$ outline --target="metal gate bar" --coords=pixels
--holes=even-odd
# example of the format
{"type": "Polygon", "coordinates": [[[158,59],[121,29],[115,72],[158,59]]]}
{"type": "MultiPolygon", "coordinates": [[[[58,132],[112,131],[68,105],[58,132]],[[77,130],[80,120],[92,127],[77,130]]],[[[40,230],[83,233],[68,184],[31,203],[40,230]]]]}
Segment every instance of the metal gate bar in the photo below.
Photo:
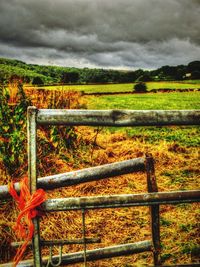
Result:
{"type": "Polygon", "coordinates": [[[74,110],[52,109],[38,109],[37,122],[38,124],[49,125],[77,125],[100,126],[152,126],[180,125],[200,125],[200,110],[74,110]]]}
{"type": "MultiPolygon", "coordinates": [[[[86,238],[84,239],[76,239],[58,240],[46,240],[40,239],[40,245],[43,246],[60,245],[66,245],[77,244],[81,244],[88,243],[86,244],[100,243],[101,241],[101,239],[99,238],[86,238]]],[[[14,248],[17,248],[23,244],[25,242],[13,242],[9,245],[14,248]]],[[[28,243],[28,246],[32,246],[32,242],[28,243]]]]}
{"type": "MultiPolygon", "coordinates": [[[[37,179],[37,186],[46,190],[52,190],[58,188],[70,186],[93,181],[97,181],[101,179],[104,179],[117,176],[141,171],[145,171],[145,158],[141,157],[140,158],[136,158],[108,164],[106,164],[94,167],[87,168],[80,170],[57,174],[49,176],[41,177],[37,179]]],[[[9,186],[5,185],[0,187],[0,199],[10,198],[11,196],[8,191],[8,187],[9,186]]],[[[18,193],[20,191],[20,187],[19,183],[15,183],[14,186],[18,193]]]]}
{"type": "MultiPolygon", "coordinates": [[[[133,243],[119,245],[107,247],[91,250],[87,250],[86,255],[87,261],[110,258],[114,257],[130,255],[137,253],[152,251],[152,242],[148,240],[144,241],[133,243]]],[[[84,262],[84,251],[79,251],[81,252],[70,253],[62,255],[62,264],[71,264],[84,262]]],[[[19,267],[35,267],[34,264],[33,260],[27,260],[19,263],[19,267]]],[[[48,261],[48,257],[44,257],[42,260],[43,264],[46,264],[48,261]]],[[[2,265],[1,267],[13,267],[12,263],[7,263],[6,265],[2,265]]],[[[59,257],[58,255],[52,257],[53,260],[57,261],[59,257]]]]}
{"type": "Polygon", "coordinates": [[[122,207],[141,206],[150,206],[159,204],[161,205],[168,204],[191,203],[196,202],[200,202],[200,190],[190,190],[188,191],[178,191],[164,192],[148,193],[136,194],[114,195],[103,196],[85,197],[74,197],[66,198],[50,199],[44,202],[41,206],[43,211],[49,212],[60,211],[74,210],[89,209],[116,208],[122,207]]]}

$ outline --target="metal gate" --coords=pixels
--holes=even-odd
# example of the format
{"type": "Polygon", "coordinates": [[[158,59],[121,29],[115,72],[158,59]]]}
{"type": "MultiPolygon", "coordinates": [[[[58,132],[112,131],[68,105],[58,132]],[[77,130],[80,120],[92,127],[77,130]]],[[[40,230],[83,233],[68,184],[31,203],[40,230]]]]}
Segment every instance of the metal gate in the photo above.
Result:
{"type": "MultiPolygon", "coordinates": [[[[37,135],[37,125],[67,125],[110,126],[154,126],[177,125],[200,125],[200,110],[152,110],[148,111],[128,110],[60,110],[38,109],[35,107],[28,107],[28,172],[31,194],[38,188],[50,189],[102,179],[128,173],[140,171],[146,171],[147,175],[147,185],[148,193],[138,194],[86,197],[75,198],[53,199],[48,200],[42,205],[42,209],[46,212],[52,212],[68,210],[82,210],[82,231],[83,235],[82,239],[72,240],[40,240],[39,218],[33,219],[34,223],[35,231],[32,244],[34,255],[34,261],[28,260],[20,263],[19,266],[33,266],[37,267],[46,266],[61,266],[69,263],[84,262],[85,267],[88,260],[93,260],[132,254],[147,251],[152,251],[154,259],[154,266],[160,266],[160,235],[159,212],[159,204],[166,204],[189,203],[200,201],[200,190],[165,192],[158,192],[154,168],[154,161],[151,155],[146,155],[146,158],[139,158],[95,167],[73,172],[49,176],[37,179],[37,169],[36,165],[37,157],[36,153],[37,135]],[[132,206],[150,206],[152,240],[148,240],[140,242],[121,245],[92,250],[87,250],[87,243],[93,243],[100,242],[99,238],[92,238],[86,237],[85,210],[92,209],[107,208],[130,207],[132,206]],[[79,252],[62,255],[62,246],[67,244],[83,244],[83,251],[79,252]],[[50,246],[50,254],[49,258],[41,259],[41,245],[50,246]],[[52,246],[57,244],[60,248],[60,255],[52,256],[52,246]]],[[[0,196],[7,197],[7,189],[3,188],[0,192],[0,196]]],[[[20,244],[15,242],[14,247],[20,244]]],[[[196,266],[194,263],[188,266],[196,266]]],[[[19,189],[17,185],[15,187],[19,189]]]]}

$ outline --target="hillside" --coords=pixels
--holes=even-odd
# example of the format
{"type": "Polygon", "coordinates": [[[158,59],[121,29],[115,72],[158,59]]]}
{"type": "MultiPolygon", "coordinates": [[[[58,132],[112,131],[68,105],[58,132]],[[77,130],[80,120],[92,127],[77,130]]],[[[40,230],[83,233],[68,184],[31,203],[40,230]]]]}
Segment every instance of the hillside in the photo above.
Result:
{"type": "Polygon", "coordinates": [[[67,67],[51,66],[38,65],[32,64],[28,64],[18,60],[8,59],[4,58],[0,58],[0,78],[1,82],[5,81],[9,81],[13,76],[17,76],[24,80],[25,83],[39,84],[70,83],[68,84],[106,83],[131,83],[135,81],[142,81],[146,82],[151,81],[168,81],[177,80],[200,79],[200,61],[195,61],[191,62],[187,65],[171,66],[163,66],[158,69],[149,71],[145,70],[125,71],[100,69],[78,68],[67,67]]]}

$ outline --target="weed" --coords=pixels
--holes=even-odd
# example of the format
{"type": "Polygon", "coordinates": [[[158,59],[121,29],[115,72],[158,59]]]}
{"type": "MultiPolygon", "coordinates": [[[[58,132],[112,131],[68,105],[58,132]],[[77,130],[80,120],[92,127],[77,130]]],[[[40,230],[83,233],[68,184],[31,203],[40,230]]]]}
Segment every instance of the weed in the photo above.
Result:
{"type": "Polygon", "coordinates": [[[179,226],[181,231],[185,232],[189,232],[193,227],[193,225],[189,224],[182,224],[179,226]]]}
{"type": "Polygon", "coordinates": [[[173,177],[173,173],[168,171],[165,171],[160,174],[168,177],[173,177]]]}
{"type": "Polygon", "coordinates": [[[192,243],[183,244],[182,247],[181,252],[185,254],[188,254],[195,253],[195,251],[199,251],[199,247],[198,245],[191,242],[192,243]]]}
{"type": "Polygon", "coordinates": [[[172,222],[168,220],[161,217],[160,220],[160,225],[165,226],[169,226],[173,223],[172,222]]]}
{"type": "Polygon", "coordinates": [[[17,104],[13,105],[9,104],[10,95],[6,92],[4,87],[1,87],[0,102],[0,131],[2,138],[0,141],[0,154],[4,164],[6,167],[9,174],[12,175],[16,172],[19,167],[26,159],[26,152],[25,148],[26,136],[26,112],[27,108],[30,104],[30,101],[26,97],[23,90],[23,85],[19,80],[18,85],[17,100],[17,104]]]}
{"type": "Polygon", "coordinates": [[[166,261],[167,260],[173,256],[169,253],[165,253],[167,254],[162,254],[161,257],[161,261],[162,263],[166,261]]]}

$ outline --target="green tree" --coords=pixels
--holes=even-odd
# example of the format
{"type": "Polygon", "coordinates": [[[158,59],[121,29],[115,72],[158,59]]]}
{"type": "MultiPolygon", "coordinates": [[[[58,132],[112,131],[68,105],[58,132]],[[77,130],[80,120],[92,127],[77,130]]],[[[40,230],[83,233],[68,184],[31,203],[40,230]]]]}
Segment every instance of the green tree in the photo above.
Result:
{"type": "Polygon", "coordinates": [[[137,81],[142,82],[146,82],[154,80],[153,79],[150,74],[151,73],[146,72],[148,73],[145,73],[138,78],[137,81]]]}
{"type": "Polygon", "coordinates": [[[79,73],[75,71],[71,71],[69,72],[64,72],[62,75],[62,83],[74,83],[78,82],[79,78],[79,73]]]}
{"type": "Polygon", "coordinates": [[[200,79],[200,71],[196,71],[198,70],[194,71],[191,73],[192,79],[200,79]]]}
{"type": "Polygon", "coordinates": [[[192,61],[194,62],[190,62],[187,67],[187,71],[189,72],[200,71],[200,61],[192,61]]]}

